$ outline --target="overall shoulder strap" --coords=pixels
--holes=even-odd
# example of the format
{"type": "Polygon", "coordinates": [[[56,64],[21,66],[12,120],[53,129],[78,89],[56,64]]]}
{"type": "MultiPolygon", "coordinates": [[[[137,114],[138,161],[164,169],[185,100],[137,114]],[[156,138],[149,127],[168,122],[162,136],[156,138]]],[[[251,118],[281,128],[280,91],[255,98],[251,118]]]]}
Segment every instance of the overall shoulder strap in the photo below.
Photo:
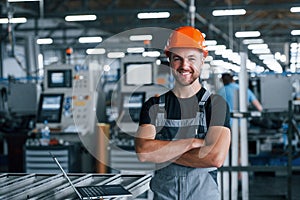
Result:
{"type": "Polygon", "coordinates": [[[164,112],[165,104],[165,93],[159,96],[159,111],[160,111],[164,112]]]}
{"type": "Polygon", "coordinates": [[[198,138],[204,138],[206,134],[208,129],[206,119],[206,114],[205,105],[211,94],[208,90],[206,90],[198,104],[199,106],[199,110],[201,114],[198,114],[201,116],[198,128],[197,135],[198,138]]]}
{"type": "Polygon", "coordinates": [[[155,123],[157,127],[161,127],[164,126],[166,118],[165,120],[165,96],[166,94],[165,93],[163,94],[158,97],[159,99],[158,110],[156,118],[156,122],[155,123]]]}
{"type": "Polygon", "coordinates": [[[209,97],[210,97],[211,94],[207,89],[204,94],[198,104],[200,105],[198,106],[204,106],[209,97]]]}

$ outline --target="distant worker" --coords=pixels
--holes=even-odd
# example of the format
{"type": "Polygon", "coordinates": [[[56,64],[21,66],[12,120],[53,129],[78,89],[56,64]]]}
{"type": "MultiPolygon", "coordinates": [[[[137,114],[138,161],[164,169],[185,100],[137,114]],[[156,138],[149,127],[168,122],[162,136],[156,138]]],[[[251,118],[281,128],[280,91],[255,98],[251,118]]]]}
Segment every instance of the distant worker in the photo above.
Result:
{"type": "Polygon", "coordinates": [[[175,79],[174,88],[158,97],[153,97],[144,103],[140,117],[139,127],[135,142],[135,148],[139,159],[143,162],[151,162],[156,163],[156,167],[155,173],[150,183],[150,187],[154,194],[154,200],[168,200],[172,199],[195,200],[216,200],[220,199],[220,193],[217,182],[217,168],[222,166],[227,156],[231,140],[229,107],[224,99],[219,95],[213,95],[201,85],[199,79],[207,52],[203,46],[204,38],[201,32],[196,28],[189,26],[184,26],[175,30],[170,36],[165,49],[165,52],[170,61],[170,67],[175,79]]]}
{"type": "MultiPolygon", "coordinates": [[[[226,100],[229,105],[231,111],[234,111],[237,103],[238,97],[237,95],[239,90],[239,85],[234,81],[233,76],[229,73],[223,73],[221,79],[223,83],[224,86],[218,90],[218,94],[220,95],[226,100]]],[[[249,104],[251,103],[258,111],[262,112],[263,110],[263,108],[261,104],[258,100],[254,93],[249,89],[247,89],[248,103],[249,104]]]]}

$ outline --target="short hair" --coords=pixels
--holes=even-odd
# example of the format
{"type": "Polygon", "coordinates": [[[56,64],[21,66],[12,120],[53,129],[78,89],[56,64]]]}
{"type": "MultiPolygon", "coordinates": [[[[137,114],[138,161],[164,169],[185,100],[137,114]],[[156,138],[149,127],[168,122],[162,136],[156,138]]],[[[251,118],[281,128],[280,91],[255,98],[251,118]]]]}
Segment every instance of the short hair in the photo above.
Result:
{"type": "Polygon", "coordinates": [[[223,73],[221,78],[224,85],[227,85],[233,82],[234,81],[233,76],[229,73],[223,73]]]}

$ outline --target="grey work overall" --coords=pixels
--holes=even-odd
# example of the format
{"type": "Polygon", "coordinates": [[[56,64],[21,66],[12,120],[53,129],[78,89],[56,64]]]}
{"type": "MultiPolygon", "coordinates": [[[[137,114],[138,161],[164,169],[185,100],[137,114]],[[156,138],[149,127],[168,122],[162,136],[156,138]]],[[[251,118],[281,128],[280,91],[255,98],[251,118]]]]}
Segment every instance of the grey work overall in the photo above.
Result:
{"type": "MultiPolygon", "coordinates": [[[[159,167],[155,172],[155,174],[150,183],[150,187],[154,194],[154,200],[160,200],[216,200],[220,199],[220,195],[217,183],[217,168],[195,168],[187,167],[171,163],[163,167],[159,167]]],[[[207,90],[199,102],[199,110],[197,113],[195,118],[175,120],[173,119],[165,119],[164,108],[164,95],[161,96],[159,102],[159,112],[157,113],[156,124],[157,129],[161,130],[156,134],[156,139],[165,140],[175,140],[189,137],[204,138],[207,132],[206,118],[204,106],[210,94],[207,90]]]]}

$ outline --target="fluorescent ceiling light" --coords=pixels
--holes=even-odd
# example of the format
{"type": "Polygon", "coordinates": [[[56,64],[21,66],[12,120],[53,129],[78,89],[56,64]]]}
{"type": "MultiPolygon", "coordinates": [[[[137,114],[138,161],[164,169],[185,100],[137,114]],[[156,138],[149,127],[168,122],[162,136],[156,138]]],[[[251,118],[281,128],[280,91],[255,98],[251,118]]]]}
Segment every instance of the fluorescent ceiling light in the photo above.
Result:
{"type": "Polygon", "coordinates": [[[296,42],[290,44],[291,49],[292,48],[297,48],[299,46],[300,48],[300,43],[294,43],[296,42]]]}
{"type": "Polygon", "coordinates": [[[128,49],[127,47],[127,52],[130,53],[141,53],[145,51],[145,48],[143,47],[129,47],[128,49]]]}
{"type": "Polygon", "coordinates": [[[267,65],[268,68],[278,73],[282,73],[283,71],[282,66],[275,60],[273,61],[266,61],[268,62],[263,61],[263,63],[267,65]]]}
{"type": "Polygon", "coordinates": [[[242,32],[237,32],[235,33],[235,37],[239,38],[250,37],[258,37],[260,36],[260,32],[258,31],[240,31],[242,32]]]}
{"type": "Polygon", "coordinates": [[[268,45],[266,44],[249,44],[248,47],[249,50],[258,49],[267,49],[268,47],[268,45]]]}
{"type": "Polygon", "coordinates": [[[283,63],[287,61],[286,55],[281,55],[281,58],[280,56],[279,61],[283,62],[283,63]]]}
{"type": "Polygon", "coordinates": [[[292,30],[291,33],[291,35],[300,35],[300,30],[292,30]]]}
{"type": "Polygon", "coordinates": [[[205,40],[204,42],[204,46],[208,46],[217,45],[217,41],[215,40],[205,40]]]}
{"type": "Polygon", "coordinates": [[[90,54],[94,55],[105,54],[106,50],[103,48],[95,48],[91,49],[87,49],[86,52],[87,54],[92,55],[90,54]]]}
{"type": "Polygon", "coordinates": [[[108,58],[121,58],[125,57],[125,53],[123,52],[109,52],[107,55],[108,58]]]}
{"type": "Polygon", "coordinates": [[[271,53],[270,49],[253,49],[252,52],[254,54],[267,54],[271,53]]]}
{"type": "Polygon", "coordinates": [[[277,62],[274,58],[272,59],[265,59],[264,58],[263,63],[267,65],[277,63],[277,62]]]}
{"type": "MultiPolygon", "coordinates": [[[[24,17],[19,17],[21,18],[12,18],[10,19],[10,23],[26,23],[27,21],[28,20],[24,17]]],[[[0,24],[7,24],[9,22],[8,18],[0,18],[0,24]]]]}
{"type": "Polygon", "coordinates": [[[226,49],[218,49],[216,50],[215,50],[214,54],[217,55],[222,55],[223,53],[226,49]]]}
{"type": "Polygon", "coordinates": [[[142,56],[145,57],[159,57],[160,56],[160,52],[158,51],[146,51],[142,53],[142,56]]]}
{"type": "Polygon", "coordinates": [[[93,21],[97,19],[97,16],[95,15],[69,15],[65,17],[65,21],[70,21],[68,22],[75,21],[93,21]]]}
{"type": "Polygon", "coordinates": [[[53,43],[53,39],[51,38],[41,38],[37,39],[36,43],[37,41],[37,44],[52,44],[53,43]]]}
{"type": "Polygon", "coordinates": [[[222,53],[222,58],[228,58],[232,55],[233,51],[230,49],[225,49],[222,53]]]}
{"type": "Polygon", "coordinates": [[[170,13],[168,12],[150,12],[146,13],[138,13],[137,16],[139,19],[151,19],[164,18],[168,18],[170,17],[170,13]]]}
{"type": "Polygon", "coordinates": [[[152,40],[152,35],[131,35],[129,38],[129,40],[134,41],[139,41],[152,40]]]}
{"type": "Polygon", "coordinates": [[[227,9],[223,10],[214,10],[212,13],[213,16],[227,16],[240,15],[244,15],[246,14],[246,10],[244,9],[227,9]]]}
{"type": "Polygon", "coordinates": [[[257,65],[256,64],[255,72],[257,73],[261,73],[265,71],[265,68],[261,66],[257,65]]]}
{"type": "Polygon", "coordinates": [[[205,58],[205,62],[209,62],[213,60],[213,57],[212,56],[208,56],[205,58]]]}
{"type": "Polygon", "coordinates": [[[240,65],[241,63],[241,59],[240,55],[236,52],[233,52],[229,58],[227,59],[231,61],[232,61],[232,62],[237,64],[240,65]]]}
{"type": "Polygon", "coordinates": [[[224,45],[217,45],[213,46],[208,46],[207,45],[206,50],[211,51],[221,50],[225,50],[226,48],[226,46],[224,45]]]}
{"type": "Polygon", "coordinates": [[[248,59],[246,63],[247,70],[248,69],[252,71],[255,70],[256,66],[256,64],[248,59]]]}
{"type": "Polygon", "coordinates": [[[243,44],[247,45],[250,44],[259,44],[264,43],[264,40],[262,39],[245,39],[244,41],[243,39],[243,44]]]}
{"type": "Polygon", "coordinates": [[[261,60],[270,59],[274,59],[274,55],[272,54],[261,54],[263,55],[259,55],[259,59],[261,60]]]}
{"type": "Polygon", "coordinates": [[[102,38],[100,37],[81,37],[78,39],[79,43],[98,43],[102,42],[102,38]]]}
{"type": "Polygon", "coordinates": [[[222,60],[212,60],[210,63],[211,65],[220,66],[224,65],[225,62],[222,60]]]}
{"type": "Polygon", "coordinates": [[[290,10],[290,12],[295,13],[296,12],[300,12],[300,7],[291,7],[290,10]]]}
{"type": "Polygon", "coordinates": [[[276,52],[274,55],[276,60],[279,60],[281,56],[281,53],[280,52],[276,52]]]}

